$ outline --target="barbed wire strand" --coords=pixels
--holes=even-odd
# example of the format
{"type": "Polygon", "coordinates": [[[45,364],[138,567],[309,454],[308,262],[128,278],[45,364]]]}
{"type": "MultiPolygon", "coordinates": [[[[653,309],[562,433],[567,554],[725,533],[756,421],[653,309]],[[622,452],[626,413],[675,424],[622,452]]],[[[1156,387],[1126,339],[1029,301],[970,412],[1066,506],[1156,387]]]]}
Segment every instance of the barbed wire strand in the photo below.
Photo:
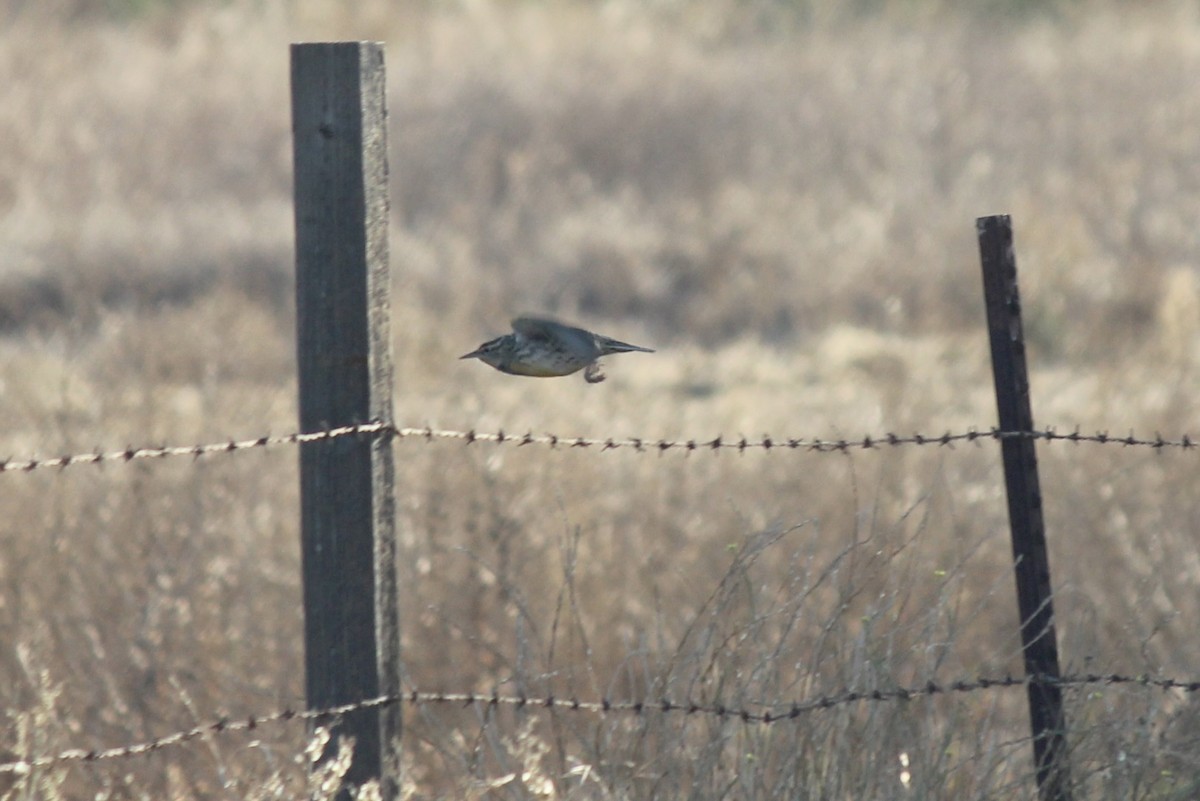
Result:
{"type": "Polygon", "coordinates": [[[341,437],[385,433],[394,428],[383,423],[373,422],[362,424],[332,428],[309,433],[294,433],[186,446],[154,446],[128,447],[122,450],[98,451],[46,458],[30,458],[23,460],[5,459],[0,461],[0,473],[10,472],[30,472],[35,470],[54,468],[61,469],[82,464],[129,463],[136,460],[188,456],[198,458],[204,456],[286,444],[296,444],[336,439],[341,437]]]}
{"type": "Polygon", "coordinates": [[[948,431],[940,435],[887,433],[880,435],[866,435],[858,439],[834,439],[775,437],[767,435],[757,438],[717,436],[707,440],[695,439],[677,440],[636,437],[620,438],[571,437],[554,434],[510,434],[503,431],[487,432],[392,426],[377,421],[316,431],[183,446],[141,446],[109,451],[97,451],[53,457],[0,460],[0,473],[30,472],[43,469],[64,469],[75,465],[119,463],[183,456],[198,457],[287,444],[300,444],[351,436],[382,435],[411,440],[459,440],[467,444],[490,443],[521,446],[536,445],[568,449],[588,448],[603,451],[623,449],[644,453],[692,452],[799,450],[827,453],[917,445],[952,447],[955,443],[1026,438],[1037,440],[1152,448],[1156,450],[1196,448],[1200,443],[1188,433],[1172,440],[1156,433],[1152,439],[1131,434],[1122,436],[1104,432],[1084,435],[1079,429],[1063,434],[1052,428],[1030,431],[1011,431],[970,429],[955,433],[948,431]]]}
{"type": "Polygon", "coordinates": [[[554,434],[535,435],[531,433],[520,435],[507,434],[503,430],[493,433],[422,428],[400,428],[393,431],[398,438],[455,439],[468,443],[485,442],[523,446],[533,444],[567,448],[595,448],[601,450],[630,449],[641,452],[664,452],[676,450],[685,452],[731,450],[739,451],[785,449],[830,452],[912,445],[950,446],[956,443],[1026,438],[1038,440],[1153,447],[1157,449],[1174,448],[1191,449],[1200,444],[1187,433],[1176,439],[1168,439],[1157,433],[1153,439],[1133,435],[1119,436],[1104,432],[1084,434],[1077,428],[1069,434],[1063,434],[1052,428],[1030,431],[1003,431],[994,428],[985,430],[973,428],[958,433],[946,432],[940,435],[887,433],[882,435],[866,435],[859,439],[782,438],[765,435],[759,438],[736,437],[728,439],[721,435],[709,440],[674,440],[633,437],[620,439],[610,438],[566,437],[554,434]]]}
{"type": "Polygon", "coordinates": [[[1145,675],[1089,674],[1084,675],[981,678],[941,683],[931,680],[920,686],[844,692],[802,701],[764,705],[775,709],[753,709],[713,703],[676,702],[668,699],[633,701],[581,701],[575,698],[515,696],[497,694],[413,691],[315,710],[286,709],[262,716],[233,719],[227,717],[145,742],[103,749],[69,749],[53,754],[0,764],[0,774],[27,774],[33,770],[69,762],[96,762],[144,755],[212,734],[255,730],[264,725],[295,720],[324,721],[352,713],[406,702],[414,705],[437,704],[558,710],[567,712],[618,713],[639,715],[655,713],[710,717],[749,724],[775,724],[797,719],[809,713],[853,703],[903,701],[920,698],[1040,684],[1064,687],[1088,685],[1135,685],[1167,691],[1200,692],[1200,681],[1189,681],[1145,675]]]}

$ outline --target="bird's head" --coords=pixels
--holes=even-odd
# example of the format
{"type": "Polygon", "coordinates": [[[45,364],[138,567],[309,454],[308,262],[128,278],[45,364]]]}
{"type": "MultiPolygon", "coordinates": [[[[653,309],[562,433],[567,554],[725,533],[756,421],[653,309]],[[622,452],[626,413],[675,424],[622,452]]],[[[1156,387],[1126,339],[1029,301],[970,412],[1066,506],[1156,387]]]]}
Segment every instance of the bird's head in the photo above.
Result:
{"type": "Polygon", "coordinates": [[[460,359],[467,359],[476,358],[491,366],[496,367],[506,360],[510,349],[507,345],[507,340],[511,337],[501,336],[483,343],[475,350],[461,356],[460,359]]]}

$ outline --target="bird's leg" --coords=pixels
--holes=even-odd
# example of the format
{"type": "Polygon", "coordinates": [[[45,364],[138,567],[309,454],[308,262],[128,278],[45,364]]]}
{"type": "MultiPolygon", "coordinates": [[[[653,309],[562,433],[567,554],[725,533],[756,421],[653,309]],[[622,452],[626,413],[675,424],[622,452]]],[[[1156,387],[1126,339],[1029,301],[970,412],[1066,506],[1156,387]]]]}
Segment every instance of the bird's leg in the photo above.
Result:
{"type": "Polygon", "coordinates": [[[591,384],[599,383],[604,381],[606,377],[601,371],[598,362],[592,362],[585,368],[584,375],[585,381],[591,384]]]}

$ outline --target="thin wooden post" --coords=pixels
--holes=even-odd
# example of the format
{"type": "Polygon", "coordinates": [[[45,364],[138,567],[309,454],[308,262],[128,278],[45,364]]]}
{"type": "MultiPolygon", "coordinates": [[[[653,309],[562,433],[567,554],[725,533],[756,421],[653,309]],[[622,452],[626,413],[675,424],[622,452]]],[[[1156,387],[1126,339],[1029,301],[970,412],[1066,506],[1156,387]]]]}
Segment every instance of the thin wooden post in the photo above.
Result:
{"type": "MultiPolygon", "coordinates": [[[[1042,801],[1069,801],[1071,796],[1066,735],[1066,720],[1060,686],[1051,682],[1060,676],[1045,528],[1034,440],[1028,436],[1003,437],[1001,446],[1006,484],[1026,676],[1052,681],[1031,681],[1027,688],[1038,788],[1042,801]]],[[[977,229],[982,265],[984,291],[1000,428],[1004,432],[1029,432],[1034,431],[1011,220],[1007,215],[978,218],[977,229]]]]}
{"type": "MultiPolygon", "coordinates": [[[[293,44],[291,51],[300,427],[305,432],[371,421],[392,423],[392,380],[384,48],[380,43],[293,44]]],[[[300,448],[301,513],[307,701],[310,708],[321,708],[399,693],[399,640],[394,528],[394,477],[390,437],[385,434],[310,442],[300,448]]],[[[355,755],[345,781],[354,785],[379,777],[385,799],[397,797],[400,706],[394,704],[344,715],[335,725],[334,734],[355,738],[355,755]]]]}

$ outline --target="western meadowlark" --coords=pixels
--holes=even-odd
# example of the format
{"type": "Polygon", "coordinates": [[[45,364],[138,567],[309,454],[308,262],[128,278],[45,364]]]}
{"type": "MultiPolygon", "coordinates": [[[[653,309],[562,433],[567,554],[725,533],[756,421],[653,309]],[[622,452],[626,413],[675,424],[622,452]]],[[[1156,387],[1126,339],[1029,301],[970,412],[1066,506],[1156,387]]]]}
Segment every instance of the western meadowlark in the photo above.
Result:
{"type": "Polygon", "coordinates": [[[512,321],[513,333],[487,341],[460,359],[476,358],[502,372],[514,375],[540,377],[565,376],[584,368],[584,378],[589,383],[598,383],[606,379],[599,367],[598,360],[605,355],[634,351],[652,353],[652,349],[636,346],[548,319],[523,316],[512,321]]]}

